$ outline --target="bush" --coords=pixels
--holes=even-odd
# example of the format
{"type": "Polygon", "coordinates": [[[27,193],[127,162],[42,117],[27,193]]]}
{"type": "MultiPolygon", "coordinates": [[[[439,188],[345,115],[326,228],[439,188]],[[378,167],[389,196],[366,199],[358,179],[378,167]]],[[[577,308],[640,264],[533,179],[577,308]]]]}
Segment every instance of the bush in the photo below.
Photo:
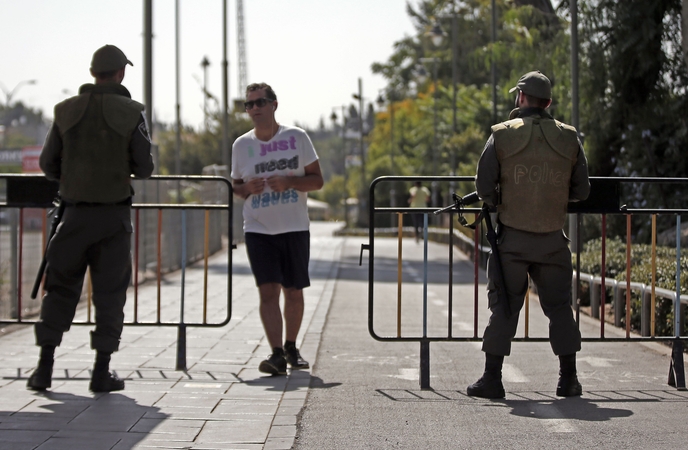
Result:
{"type": "MultiPolygon", "coordinates": [[[[676,291],[676,249],[672,247],[656,246],[655,287],[676,291]]],[[[652,280],[652,246],[645,244],[633,244],[631,248],[631,280],[651,286],[652,280]]],[[[626,244],[619,238],[611,238],[606,241],[606,276],[621,282],[626,280],[626,244]]],[[[597,238],[586,243],[580,257],[580,271],[601,277],[601,255],[602,251],[601,238],[597,238]]],[[[655,331],[658,336],[673,336],[674,310],[673,301],[658,299],[656,304],[655,331]]],[[[640,295],[636,292],[632,292],[631,299],[631,328],[635,330],[640,329],[641,322],[641,302],[640,295]]],[[[688,294],[688,256],[681,256],[680,263],[680,288],[681,294],[688,294]]],[[[589,294],[586,287],[581,292],[581,304],[589,304],[589,294]]],[[[688,329],[688,318],[685,318],[684,329],[688,329]]],[[[625,315],[622,320],[625,326],[625,315]]]]}

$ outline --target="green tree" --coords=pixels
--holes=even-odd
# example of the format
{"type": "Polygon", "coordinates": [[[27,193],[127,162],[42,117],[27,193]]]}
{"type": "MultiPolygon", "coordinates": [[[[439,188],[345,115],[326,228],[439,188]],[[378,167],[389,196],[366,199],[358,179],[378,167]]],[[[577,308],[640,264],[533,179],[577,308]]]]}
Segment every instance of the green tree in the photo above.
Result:
{"type": "Polygon", "coordinates": [[[369,163],[371,180],[376,176],[394,173],[398,175],[419,175],[474,174],[476,163],[492,125],[492,90],[491,64],[493,57],[497,68],[498,117],[506,118],[513,107],[513,94],[507,92],[524,72],[537,69],[546,73],[553,81],[555,100],[551,111],[562,120],[570,120],[569,45],[566,22],[555,14],[550,1],[510,2],[500,0],[496,2],[500,22],[495,45],[491,41],[491,0],[450,1],[446,0],[426,0],[413,7],[407,4],[407,11],[418,33],[414,36],[407,37],[395,44],[395,50],[386,63],[374,63],[371,69],[389,80],[388,92],[396,92],[403,100],[394,102],[394,168],[391,163],[390,128],[391,119],[388,112],[378,114],[378,121],[370,139],[369,163]],[[446,39],[438,49],[430,43],[427,34],[430,27],[437,22],[449,33],[456,14],[458,84],[455,94],[452,77],[452,39],[446,39]],[[421,83],[415,75],[416,69],[427,57],[437,65],[437,83],[432,77],[421,83]],[[433,155],[435,125],[433,121],[435,105],[438,111],[438,154],[433,155]],[[427,163],[437,157],[437,174],[432,174],[435,164],[427,163]]]}
{"type": "MultiPolygon", "coordinates": [[[[606,0],[579,2],[579,33],[581,53],[581,129],[585,134],[585,141],[591,174],[600,176],[655,177],[685,177],[688,173],[688,162],[681,151],[688,143],[688,98],[687,94],[688,80],[682,51],[681,28],[681,0],[640,0],[629,2],[606,0]]],[[[679,185],[668,186],[625,183],[621,201],[632,208],[685,208],[687,189],[679,185]]],[[[641,219],[634,218],[633,232],[638,242],[649,242],[650,226],[641,219]]],[[[625,235],[625,222],[618,220],[610,223],[610,235],[625,235]]],[[[670,216],[661,216],[658,225],[659,230],[674,227],[670,216]]],[[[560,6],[565,9],[569,6],[566,1],[560,6]]]]}
{"type": "MultiPolygon", "coordinates": [[[[201,175],[203,167],[214,164],[222,164],[221,144],[222,140],[220,121],[221,117],[219,113],[213,113],[211,117],[209,130],[197,131],[191,126],[182,126],[181,135],[180,159],[181,173],[191,175],[201,175]]],[[[175,126],[166,126],[158,134],[156,138],[160,153],[159,162],[160,166],[159,170],[161,174],[174,174],[176,169],[176,149],[177,143],[175,126]]],[[[233,112],[229,119],[229,139],[230,145],[238,137],[253,128],[251,121],[244,114],[233,112]]]]}
{"type": "MultiPolygon", "coordinates": [[[[686,92],[688,81],[682,54],[681,29],[681,0],[638,0],[633,2],[600,0],[582,3],[580,19],[582,50],[582,114],[594,174],[606,176],[687,176],[688,164],[681,151],[688,142],[688,99],[686,92]]],[[[668,207],[683,204],[686,193],[673,189],[659,194],[662,206],[668,207]]]]}

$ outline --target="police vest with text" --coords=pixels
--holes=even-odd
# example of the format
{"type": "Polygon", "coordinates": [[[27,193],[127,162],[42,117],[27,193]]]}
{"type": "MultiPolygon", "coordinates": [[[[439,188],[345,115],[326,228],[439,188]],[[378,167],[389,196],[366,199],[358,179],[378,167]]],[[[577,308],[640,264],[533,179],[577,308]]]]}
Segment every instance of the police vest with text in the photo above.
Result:
{"type": "Polygon", "coordinates": [[[535,116],[510,120],[496,125],[492,127],[497,155],[500,165],[500,179],[501,203],[497,208],[499,219],[504,225],[517,229],[541,234],[563,229],[566,219],[571,174],[576,161],[579,145],[575,128],[555,120],[535,116]]]}

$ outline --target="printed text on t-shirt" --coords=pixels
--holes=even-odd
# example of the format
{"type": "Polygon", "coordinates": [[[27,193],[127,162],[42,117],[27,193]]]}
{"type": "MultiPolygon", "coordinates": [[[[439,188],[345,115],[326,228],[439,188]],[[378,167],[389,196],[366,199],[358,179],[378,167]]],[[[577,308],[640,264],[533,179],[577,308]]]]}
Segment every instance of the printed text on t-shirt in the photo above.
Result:
{"type": "Polygon", "coordinates": [[[267,172],[272,172],[276,170],[283,170],[287,169],[294,170],[299,168],[298,155],[291,158],[285,158],[277,160],[273,160],[262,162],[255,164],[255,173],[259,174],[267,172]]]}
{"type": "Polygon", "coordinates": [[[260,144],[261,149],[260,156],[265,156],[269,152],[275,152],[279,150],[283,151],[291,149],[293,150],[296,149],[296,140],[295,136],[291,136],[288,141],[286,140],[281,140],[266,144],[260,144]]]}
{"type": "Polygon", "coordinates": [[[251,207],[254,209],[263,208],[273,206],[281,203],[282,204],[294,203],[298,201],[298,192],[293,189],[289,189],[282,192],[266,192],[257,195],[253,195],[251,201],[251,207]]]}

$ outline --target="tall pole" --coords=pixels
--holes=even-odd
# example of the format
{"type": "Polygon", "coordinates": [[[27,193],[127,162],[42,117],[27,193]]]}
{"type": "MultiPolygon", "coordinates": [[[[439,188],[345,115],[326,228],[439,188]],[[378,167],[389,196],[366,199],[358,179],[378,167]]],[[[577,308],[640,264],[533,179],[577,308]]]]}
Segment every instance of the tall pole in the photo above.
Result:
{"type": "MultiPolygon", "coordinates": [[[[452,3],[451,45],[452,71],[453,98],[452,96],[452,131],[454,135],[458,134],[457,117],[457,96],[458,74],[458,65],[457,47],[458,31],[456,5],[454,1],[452,3]]],[[[456,174],[456,161],[457,157],[456,153],[457,149],[452,144],[450,159],[450,174],[454,177],[456,174]]],[[[448,195],[455,191],[455,184],[453,180],[450,184],[450,191],[448,195]]],[[[449,203],[450,199],[446,201],[449,203]]]]}
{"type": "Polygon", "coordinates": [[[496,43],[497,11],[496,10],[496,1],[492,0],[491,4],[492,14],[492,32],[491,69],[492,91],[492,114],[493,118],[492,122],[495,123],[497,122],[497,79],[494,47],[496,43]]]}
{"type": "Polygon", "coordinates": [[[390,154],[392,174],[395,175],[395,153],[394,130],[394,107],[392,95],[389,96],[390,120],[390,139],[391,143],[390,150],[390,154]]]}
{"type": "Polygon", "coordinates": [[[149,126],[149,132],[152,138],[153,128],[153,99],[152,76],[153,72],[152,59],[152,41],[153,37],[152,24],[152,0],[145,0],[144,13],[144,101],[147,121],[149,126]]]}
{"type": "Polygon", "coordinates": [[[359,225],[366,225],[367,223],[366,217],[367,207],[366,197],[367,199],[366,187],[364,143],[363,115],[364,111],[364,102],[362,88],[362,80],[359,76],[358,81],[359,116],[359,123],[360,135],[359,148],[361,163],[361,192],[359,196],[359,225]]]}
{"type": "MultiPolygon", "coordinates": [[[[578,50],[578,15],[577,0],[570,0],[571,28],[570,32],[571,36],[571,74],[572,118],[572,124],[580,134],[579,125],[579,103],[578,50]]],[[[571,241],[570,248],[577,252],[578,247],[577,240],[577,219],[575,214],[569,215],[569,237],[571,241]]],[[[577,287],[574,282],[573,300],[577,302],[577,287]]]]}
{"type": "MultiPolygon", "coordinates": [[[[451,44],[452,72],[453,94],[452,115],[453,133],[457,134],[457,95],[458,73],[458,67],[457,47],[458,31],[456,5],[453,2],[452,7],[451,44]]],[[[452,151],[452,164],[451,171],[454,172],[455,164],[455,155],[452,151]]]]}
{"type": "Polygon", "coordinates": [[[231,157],[229,145],[229,115],[228,111],[229,93],[227,45],[228,26],[227,19],[228,12],[227,7],[227,0],[223,0],[223,49],[222,72],[223,96],[222,101],[223,105],[222,110],[222,162],[227,167],[228,175],[229,177],[229,169],[231,162],[231,157]]]}
{"type": "MultiPolygon", "coordinates": [[[[153,105],[153,83],[152,85],[153,73],[153,0],[145,0],[144,5],[144,41],[143,58],[144,94],[145,116],[152,142],[154,142],[153,105]]],[[[146,237],[144,233],[139,243],[139,250],[142,256],[141,263],[145,266],[143,262],[148,260],[147,258],[148,246],[146,237]]],[[[155,173],[159,173],[159,154],[157,145],[151,144],[151,150],[155,173]]],[[[147,190],[147,183],[142,183],[140,193],[145,202],[148,197],[147,190]]],[[[142,223],[143,229],[147,229],[148,221],[148,214],[142,214],[142,223]]],[[[139,267],[135,267],[134,270],[139,270],[139,267]]]]}
{"type": "Polygon", "coordinates": [[[344,182],[343,197],[343,204],[344,212],[345,228],[348,228],[349,224],[348,215],[348,200],[349,194],[347,186],[347,150],[345,133],[346,129],[345,105],[342,105],[341,108],[342,118],[341,133],[342,147],[343,169],[343,178],[344,182]]]}
{"type": "Polygon", "coordinates": [[[204,126],[207,133],[209,127],[207,102],[208,98],[207,82],[208,74],[208,67],[211,65],[206,55],[204,57],[200,64],[203,69],[203,102],[204,122],[204,126]]]}
{"type": "Polygon", "coordinates": [[[180,105],[180,27],[179,6],[180,0],[176,0],[175,3],[175,76],[176,114],[176,136],[175,159],[175,175],[181,175],[181,128],[180,105]]]}
{"type": "MultiPolygon", "coordinates": [[[[395,96],[390,89],[388,96],[390,113],[390,155],[392,175],[396,175],[395,164],[395,153],[394,130],[394,106],[393,102],[395,96]]],[[[396,196],[395,183],[396,182],[392,181],[390,191],[390,206],[394,208],[396,205],[396,196]]],[[[397,224],[397,215],[393,213],[392,218],[392,227],[395,227],[397,224]]]]}
{"type": "Polygon", "coordinates": [[[572,108],[572,124],[578,131],[579,127],[579,86],[578,43],[578,15],[577,0],[570,0],[571,28],[571,73],[572,77],[571,84],[572,108]]]}
{"type": "MultiPolygon", "coordinates": [[[[432,161],[432,172],[433,176],[438,176],[438,134],[437,130],[438,126],[438,77],[437,58],[433,56],[433,78],[434,82],[433,103],[433,138],[432,161]]],[[[438,195],[438,185],[437,181],[433,181],[431,185],[432,189],[432,206],[439,206],[438,195]]]]}
{"type": "MultiPolygon", "coordinates": [[[[459,132],[456,123],[456,88],[458,83],[459,73],[458,63],[456,54],[458,34],[458,26],[456,22],[456,3],[452,2],[452,37],[451,35],[452,43],[452,88],[453,92],[452,99],[452,131],[455,135],[459,132]]],[[[451,151],[451,167],[449,170],[452,175],[456,175],[456,149],[452,148],[451,151]]]]}

